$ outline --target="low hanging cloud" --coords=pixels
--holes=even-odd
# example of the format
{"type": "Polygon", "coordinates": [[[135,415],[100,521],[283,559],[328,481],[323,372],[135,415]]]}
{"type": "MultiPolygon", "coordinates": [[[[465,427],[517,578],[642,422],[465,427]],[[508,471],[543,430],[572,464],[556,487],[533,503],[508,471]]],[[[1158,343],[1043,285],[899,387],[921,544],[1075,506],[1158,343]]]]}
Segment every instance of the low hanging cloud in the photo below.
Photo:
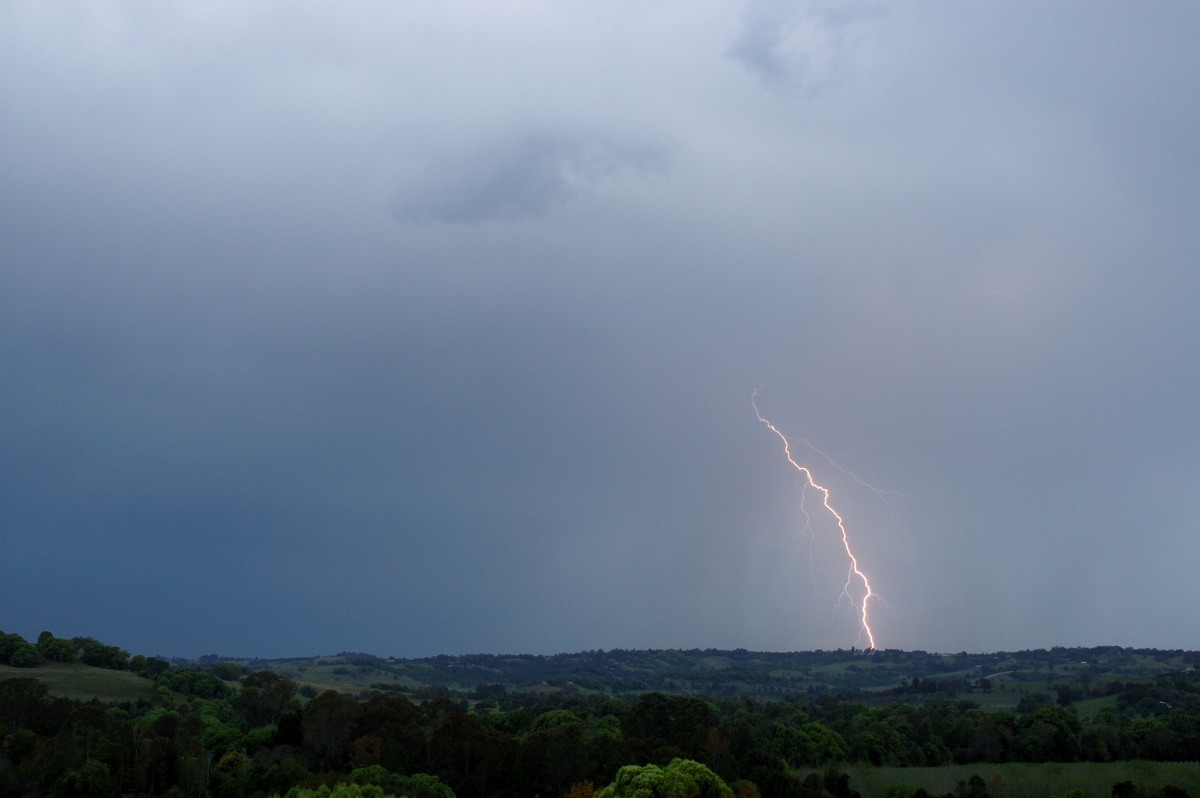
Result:
{"type": "Polygon", "coordinates": [[[611,142],[601,139],[576,138],[540,133],[530,133],[488,142],[468,153],[455,153],[428,160],[417,171],[411,181],[402,187],[394,206],[395,219],[404,222],[432,221],[450,224],[474,224],[484,222],[502,222],[541,217],[605,181],[641,179],[662,171],[665,159],[650,148],[611,142]]]}

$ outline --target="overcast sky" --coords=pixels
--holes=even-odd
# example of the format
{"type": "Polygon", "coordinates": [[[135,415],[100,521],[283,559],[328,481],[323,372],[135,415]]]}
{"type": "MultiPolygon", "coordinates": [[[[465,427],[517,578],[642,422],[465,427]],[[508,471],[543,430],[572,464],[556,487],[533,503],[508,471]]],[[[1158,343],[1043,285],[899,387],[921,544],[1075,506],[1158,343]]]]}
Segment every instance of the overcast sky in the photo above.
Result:
{"type": "Polygon", "coordinates": [[[951,652],[1101,644],[1200,649],[1200,47],[1200,6],[1190,2],[438,2],[36,3],[0,2],[0,629],[91,636],[144,654],[309,655],[351,650],[398,656],[649,648],[837,649],[866,644],[853,606],[839,598],[849,567],[836,527],[752,407],[751,396],[830,495],[876,594],[869,619],[879,647],[951,652]]]}

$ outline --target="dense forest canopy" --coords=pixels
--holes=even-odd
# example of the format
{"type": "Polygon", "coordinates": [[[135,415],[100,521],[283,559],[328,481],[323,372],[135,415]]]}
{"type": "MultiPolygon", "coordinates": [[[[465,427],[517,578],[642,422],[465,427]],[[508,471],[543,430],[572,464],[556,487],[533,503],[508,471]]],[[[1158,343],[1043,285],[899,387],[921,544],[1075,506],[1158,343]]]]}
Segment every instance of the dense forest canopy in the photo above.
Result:
{"type": "Polygon", "coordinates": [[[838,769],[850,763],[901,766],[1012,762],[1092,762],[1195,759],[1200,748],[1200,659],[1195,652],[1097,648],[972,655],[893,652],[598,651],[552,657],[484,656],[398,660],[348,652],[332,657],[267,662],[206,657],[192,663],[135,655],[86,637],[60,638],[44,631],[35,642],[0,632],[0,797],[115,798],[119,795],[326,798],[545,796],[656,796],[660,798],[790,798],[851,793],[838,769]],[[141,680],[145,694],[124,701],[61,695],[49,686],[59,674],[98,670],[141,680]]]}

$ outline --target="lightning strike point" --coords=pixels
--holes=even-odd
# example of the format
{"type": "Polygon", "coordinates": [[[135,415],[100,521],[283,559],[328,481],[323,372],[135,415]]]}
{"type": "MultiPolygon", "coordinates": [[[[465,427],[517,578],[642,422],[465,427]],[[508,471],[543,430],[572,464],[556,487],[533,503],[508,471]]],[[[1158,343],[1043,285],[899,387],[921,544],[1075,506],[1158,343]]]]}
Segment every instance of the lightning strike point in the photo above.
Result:
{"type": "MultiPolygon", "coordinates": [[[[868,577],[860,568],[858,559],[853,552],[848,532],[843,518],[834,508],[831,503],[831,494],[828,488],[816,482],[810,469],[796,461],[791,450],[791,443],[788,437],[766,418],[762,414],[757,405],[758,388],[752,394],[752,403],[757,419],[762,423],[782,441],[785,456],[789,464],[804,476],[807,485],[821,493],[824,508],[835,519],[841,538],[844,550],[849,560],[849,569],[839,602],[843,598],[847,599],[858,612],[861,631],[868,638],[870,650],[876,649],[876,640],[870,624],[870,600],[876,597],[868,577]],[[850,590],[855,581],[861,582],[864,593],[861,602],[856,601],[850,590]]],[[[802,441],[806,446],[829,459],[827,455],[807,441],[802,441]]]]}

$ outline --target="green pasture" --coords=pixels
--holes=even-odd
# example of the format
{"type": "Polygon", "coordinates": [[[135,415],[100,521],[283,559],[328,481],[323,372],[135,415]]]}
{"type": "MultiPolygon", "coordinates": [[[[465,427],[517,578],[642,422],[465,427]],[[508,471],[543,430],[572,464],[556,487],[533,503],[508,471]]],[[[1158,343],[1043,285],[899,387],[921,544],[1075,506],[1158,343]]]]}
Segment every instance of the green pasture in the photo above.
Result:
{"type": "Polygon", "coordinates": [[[52,695],[87,701],[94,698],[104,702],[121,702],[152,698],[154,691],[153,680],[125,671],[108,670],[77,663],[47,663],[41,666],[28,668],[17,668],[0,664],[0,679],[27,677],[38,679],[47,685],[52,695]]]}
{"type": "Polygon", "coordinates": [[[1128,781],[1158,792],[1165,784],[1182,788],[1192,795],[1200,795],[1200,764],[1131,761],[1108,763],[1018,763],[957,765],[919,768],[873,767],[865,765],[849,765],[841,768],[850,774],[850,786],[861,793],[864,798],[881,798],[890,786],[901,785],[923,788],[933,796],[956,791],[959,783],[968,781],[973,774],[983,778],[991,798],[1048,798],[1052,796],[1064,796],[1072,790],[1081,790],[1085,798],[1111,798],[1113,784],[1128,781]]]}
{"type": "Polygon", "coordinates": [[[1113,695],[1079,701],[1072,704],[1072,706],[1080,717],[1088,719],[1092,718],[1100,712],[1106,710],[1115,710],[1118,704],[1117,696],[1113,695]]]}
{"type": "Polygon", "coordinates": [[[321,691],[330,689],[342,692],[354,693],[369,690],[372,683],[382,683],[410,689],[418,688],[421,684],[406,676],[401,676],[387,670],[367,665],[348,665],[339,661],[318,661],[312,663],[288,664],[269,666],[272,671],[281,676],[294,680],[302,685],[310,685],[321,691]]]}

